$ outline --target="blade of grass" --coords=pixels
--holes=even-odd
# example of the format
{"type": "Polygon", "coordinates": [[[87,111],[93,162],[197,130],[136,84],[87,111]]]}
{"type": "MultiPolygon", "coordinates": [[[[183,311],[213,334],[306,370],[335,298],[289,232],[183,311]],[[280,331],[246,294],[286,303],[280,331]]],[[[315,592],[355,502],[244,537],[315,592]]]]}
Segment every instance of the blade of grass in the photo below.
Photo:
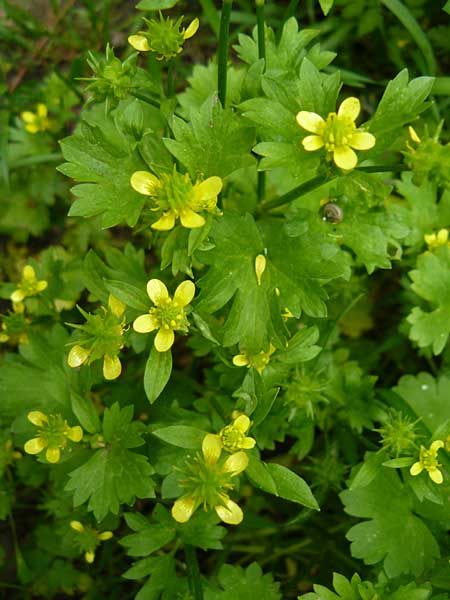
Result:
{"type": "Polygon", "coordinates": [[[213,0],[200,0],[200,4],[202,7],[203,13],[208,23],[215,34],[217,38],[219,34],[220,20],[218,12],[212,1],[213,0]]]}

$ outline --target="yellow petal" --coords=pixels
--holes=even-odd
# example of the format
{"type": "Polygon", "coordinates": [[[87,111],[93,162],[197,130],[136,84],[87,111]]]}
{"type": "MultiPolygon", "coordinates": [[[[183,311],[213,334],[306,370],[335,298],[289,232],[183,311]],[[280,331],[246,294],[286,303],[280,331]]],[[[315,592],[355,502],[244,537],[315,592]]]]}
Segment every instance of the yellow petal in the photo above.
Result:
{"type": "Polygon", "coordinates": [[[39,427],[43,425],[48,422],[48,418],[45,414],[40,411],[32,411],[28,413],[27,418],[31,423],[39,427]]]}
{"type": "Polygon", "coordinates": [[[24,291],[20,289],[16,289],[11,295],[10,298],[13,303],[17,303],[22,301],[25,299],[26,295],[24,291]]]}
{"type": "Polygon", "coordinates": [[[48,287],[48,282],[44,280],[42,280],[37,282],[36,287],[37,291],[40,292],[44,290],[48,287]]]}
{"type": "Polygon", "coordinates": [[[154,341],[154,346],[158,352],[165,352],[169,350],[172,346],[174,342],[174,338],[175,338],[173,330],[169,329],[160,329],[157,334],[154,341]]]}
{"type": "Polygon", "coordinates": [[[92,550],[90,550],[85,552],[85,559],[88,564],[92,564],[94,562],[95,558],[95,552],[92,550]]]}
{"type": "Polygon", "coordinates": [[[178,285],[176,289],[173,300],[179,307],[183,307],[187,306],[191,302],[194,297],[195,293],[195,285],[191,280],[187,280],[178,285]]]}
{"type": "Polygon", "coordinates": [[[192,515],[195,509],[195,497],[183,497],[176,500],[172,508],[171,513],[173,517],[176,521],[180,523],[184,523],[188,521],[192,515]]]}
{"type": "Polygon", "coordinates": [[[209,204],[213,200],[215,201],[211,209],[216,203],[218,194],[222,191],[223,183],[221,178],[217,176],[213,176],[206,179],[205,181],[195,184],[194,189],[194,202],[201,204],[209,204]]]}
{"type": "Polygon", "coordinates": [[[424,239],[428,246],[429,245],[433,245],[436,241],[436,237],[437,237],[435,233],[430,233],[432,234],[426,234],[424,235],[424,239]]]}
{"type": "Polygon", "coordinates": [[[234,365],[239,367],[246,366],[249,364],[249,360],[247,356],[244,354],[238,354],[233,357],[232,361],[234,365]]]}
{"type": "Polygon", "coordinates": [[[39,126],[35,123],[25,124],[25,130],[30,133],[34,134],[39,132],[39,126]]]}
{"type": "Polygon", "coordinates": [[[322,137],[317,135],[309,135],[311,136],[306,136],[302,141],[303,148],[307,151],[314,151],[319,149],[323,147],[324,146],[324,142],[322,137]]]}
{"type": "Polygon", "coordinates": [[[367,150],[375,146],[376,140],[375,136],[367,132],[362,132],[356,131],[358,132],[353,133],[351,137],[350,146],[357,150],[367,150]]]}
{"type": "Polygon", "coordinates": [[[34,268],[30,265],[26,265],[23,269],[22,276],[24,280],[29,281],[35,281],[36,277],[34,268]]]}
{"type": "Polygon", "coordinates": [[[340,168],[347,170],[351,170],[356,166],[357,162],[357,157],[354,151],[350,147],[346,146],[339,146],[335,148],[333,154],[333,158],[336,165],[340,168]]]}
{"type": "Polygon", "coordinates": [[[234,525],[238,525],[243,519],[243,513],[240,507],[233,501],[229,498],[223,501],[225,502],[225,506],[219,505],[215,506],[215,510],[220,519],[224,522],[228,524],[234,525]]]}
{"type": "Polygon", "coordinates": [[[126,309],[126,305],[110,293],[108,301],[108,305],[111,310],[111,311],[115,316],[120,317],[122,316],[126,309]]]}
{"type": "Polygon", "coordinates": [[[233,423],[233,426],[238,429],[241,433],[245,434],[248,430],[250,427],[250,420],[248,416],[244,414],[242,414],[236,418],[233,423]]]}
{"type": "Polygon", "coordinates": [[[242,448],[247,450],[250,449],[254,448],[256,444],[256,440],[255,439],[250,437],[246,437],[243,441],[241,445],[242,448]]]}
{"type": "Polygon", "coordinates": [[[136,318],[133,324],[133,328],[136,332],[141,333],[148,333],[156,329],[158,326],[154,319],[150,314],[145,314],[147,315],[142,315],[136,318]]]}
{"type": "Polygon", "coordinates": [[[132,35],[128,37],[128,41],[130,45],[134,48],[139,51],[148,51],[151,49],[148,42],[147,38],[145,36],[136,34],[138,35],[132,35]]]}
{"type": "Polygon", "coordinates": [[[85,529],[81,522],[73,520],[73,521],[70,522],[70,527],[74,530],[80,533],[82,533],[84,530],[85,529]]]}
{"type": "Polygon", "coordinates": [[[237,475],[246,469],[248,465],[249,461],[247,454],[243,450],[235,453],[228,457],[223,466],[224,471],[231,473],[233,476],[237,475]]]}
{"type": "Polygon", "coordinates": [[[41,118],[46,118],[48,114],[48,110],[45,104],[41,103],[40,102],[37,106],[37,115],[41,118]]]}
{"type": "Polygon", "coordinates": [[[79,426],[75,426],[70,428],[68,433],[67,436],[71,441],[75,442],[79,442],[82,440],[83,436],[83,431],[81,427],[79,426]]]}
{"type": "Polygon", "coordinates": [[[436,454],[440,448],[443,448],[445,444],[444,443],[442,440],[437,440],[433,441],[430,447],[430,451],[436,454]]]}
{"type": "Polygon", "coordinates": [[[150,228],[160,231],[168,231],[174,228],[176,218],[176,214],[171,210],[162,215],[159,220],[152,224],[150,228]]]}
{"type": "Polygon", "coordinates": [[[266,262],[267,264],[266,258],[264,255],[260,254],[256,256],[255,261],[255,272],[258,286],[262,285],[261,284],[262,276],[266,268],[266,262]]]}
{"type": "Polygon", "coordinates": [[[447,243],[449,235],[449,231],[446,229],[441,229],[437,234],[436,238],[438,243],[441,245],[445,245],[447,243]]]}
{"type": "Polygon", "coordinates": [[[122,368],[120,360],[117,356],[111,357],[105,354],[103,362],[103,375],[106,380],[113,380],[117,378],[121,373],[122,368]]]}
{"type": "Polygon", "coordinates": [[[157,191],[160,186],[160,182],[156,176],[146,171],[135,171],[131,177],[130,182],[131,185],[134,190],[142,194],[151,196],[155,195],[157,191]]]}
{"type": "Polygon", "coordinates": [[[147,284],[147,293],[152,302],[158,307],[161,303],[169,298],[169,294],[166,286],[161,280],[157,279],[150,279],[147,284]]]}
{"type": "Polygon", "coordinates": [[[443,481],[443,476],[440,470],[436,468],[428,470],[428,473],[433,482],[437,484],[441,484],[443,481]]]}
{"type": "Polygon", "coordinates": [[[319,134],[323,132],[323,130],[325,123],[324,119],[319,115],[313,112],[305,111],[301,111],[297,114],[296,119],[299,125],[306,130],[310,132],[319,134]]]}
{"type": "Polygon", "coordinates": [[[48,462],[53,464],[58,462],[60,459],[61,453],[59,448],[47,448],[46,454],[46,458],[48,462]]]}
{"type": "Polygon", "coordinates": [[[348,119],[352,121],[356,120],[359,114],[361,109],[359,100],[354,97],[349,97],[342,102],[339,108],[338,113],[338,117],[343,117],[348,119]]]}
{"type": "Polygon", "coordinates": [[[43,450],[46,446],[47,445],[44,439],[40,437],[39,437],[28,440],[25,444],[24,447],[25,452],[29,454],[37,454],[43,450]]]}
{"type": "Polygon", "coordinates": [[[98,536],[97,536],[100,541],[105,541],[111,539],[113,536],[113,532],[109,531],[106,531],[99,533],[98,536]]]}
{"type": "Polygon", "coordinates": [[[211,464],[216,464],[219,459],[222,449],[222,445],[221,440],[219,436],[214,434],[206,434],[202,442],[202,452],[206,463],[211,464]]]}
{"type": "Polygon", "coordinates": [[[412,465],[410,469],[410,473],[412,476],[416,476],[420,474],[423,470],[424,468],[421,462],[418,461],[412,465]]]}
{"type": "Polygon", "coordinates": [[[190,24],[183,34],[184,39],[188,39],[192,37],[197,31],[199,27],[199,19],[195,18],[190,24]]]}
{"type": "Polygon", "coordinates": [[[414,128],[411,125],[410,127],[409,125],[408,130],[411,140],[417,143],[420,143],[421,141],[421,140],[414,128]]]}
{"type": "Polygon", "coordinates": [[[68,355],[68,365],[73,368],[78,367],[85,363],[89,356],[90,352],[89,350],[79,345],[74,345],[71,349],[68,355]]]}
{"type": "Polygon", "coordinates": [[[21,113],[20,116],[23,121],[28,124],[33,124],[36,120],[37,118],[35,114],[30,111],[25,111],[21,113]]]}
{"type": "Polygon", "coordinates": [[[180,220],[183,227],[190,228],[197,228],[202,227],[205,223],[205,219],[200,215],[193,211],[192,209],[187,208],[180,212],[180,220]]]}

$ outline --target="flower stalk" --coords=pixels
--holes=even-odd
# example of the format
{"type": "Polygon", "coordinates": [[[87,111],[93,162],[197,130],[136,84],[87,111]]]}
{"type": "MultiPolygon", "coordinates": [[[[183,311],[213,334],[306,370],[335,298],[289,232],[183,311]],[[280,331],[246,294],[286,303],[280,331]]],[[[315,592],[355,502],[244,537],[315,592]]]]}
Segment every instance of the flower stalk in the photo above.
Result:
{"type": "Polygon", "coordinates": [[[219,34],[218,61],[218,96],[223,108],[225,109],[227,85],[227,71],[230,19],[233,0],[223,0],[219,34]]]}

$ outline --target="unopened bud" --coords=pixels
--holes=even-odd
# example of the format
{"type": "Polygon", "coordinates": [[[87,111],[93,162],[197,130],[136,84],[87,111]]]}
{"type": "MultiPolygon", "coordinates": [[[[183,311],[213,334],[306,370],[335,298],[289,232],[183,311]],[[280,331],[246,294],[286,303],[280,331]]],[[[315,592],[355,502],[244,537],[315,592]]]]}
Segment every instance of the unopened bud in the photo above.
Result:
{"type": "Polygon", "coordinates": [[[260,286],[261,284],[261,279],[264,272],[266,268],[266,259],[264,255],[260,254],[256,256],[255,263],[255,271],[258,285],[260,286]]]}

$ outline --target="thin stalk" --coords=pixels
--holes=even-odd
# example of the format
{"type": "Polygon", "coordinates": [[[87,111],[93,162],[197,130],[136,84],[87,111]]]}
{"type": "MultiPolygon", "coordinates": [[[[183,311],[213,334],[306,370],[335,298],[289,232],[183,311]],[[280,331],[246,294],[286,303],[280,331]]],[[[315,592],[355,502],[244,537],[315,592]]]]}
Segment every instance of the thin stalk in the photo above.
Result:
{"type": "Polygon", "coordinates": [[[200,572],[197,557],[196,550],[193,546],[189,545],[185,545],[185,557],[187,568],[188,578],[190,590],[193,595],[195,600],[203,600],[203,592],[202,585],[200,577],[200,572]]]}
{"type": "Polygon", "coordinates": [[[222,105],[225,109],[227,85],[227,70],[228,56],[229,34],[229,29],[231,12],[233,0],[223,0],[220,24],[218,48],[218,96],[222,105]]]}
{"type": "Polygon", "coordinates": [[[175,92],[174,77],[174,61],[170,60],[167,67],[167,95],[168,99],[173,97],[175,92]]]}
{"type": "MultiPolygon", "coordinates": [[[[266,59],[265,38],[265,23],[264,8],[265,0],[256,0],[257,36],[258,34],[258,53],[259,59],[266,59]]],[[[263,171],[257,171],[257,194],[258,202],[260,203],[265,199],[266,181],[266,173],[263,171]]]]}
{"type": "Polygon", "coordinates": [[[327,174],[322,174],[301,184],[288,192],[279,197],[269,201],[261,205],[261,209],[265,211],[284,205],[319,187],[328,181],[330,181],[336,177],[329,179],[328,178],[327,174]]]}
{"type": "Polygon", "coordinates": [[[110,41],[110,0],[104,0],[103,13],[103,42],[105,47],[110,41]]]}
{"type": "Polygon", "coordinates": [[[199,0],[202,7],[204,15],[209,24],[214,32],[214,33],[218,38],[220,24],[219,23],[219,18],[217,10],[214,5],[213,0],[199,0]]]}

